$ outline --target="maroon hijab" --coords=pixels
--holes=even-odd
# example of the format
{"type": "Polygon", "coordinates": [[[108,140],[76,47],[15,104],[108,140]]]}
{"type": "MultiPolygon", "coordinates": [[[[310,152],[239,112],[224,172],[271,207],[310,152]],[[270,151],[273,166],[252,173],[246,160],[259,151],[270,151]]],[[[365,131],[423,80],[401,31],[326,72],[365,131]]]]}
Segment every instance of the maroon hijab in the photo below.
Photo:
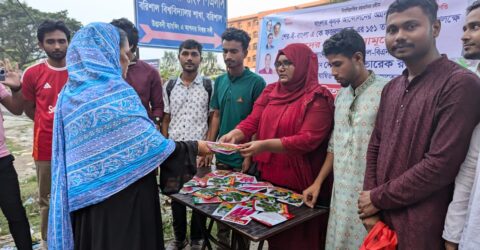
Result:
{"type": "MultiPolygon", "coordinates": [[[[279,55],[284,55],[292,62],[295,67],[293,78],[286,85],[278,82],[272,91],[269,96],[272,104],[276,104],[289,103],[309,93],[313,95],[314,93],[319,91],[322,93],[327,90],[319,85],[318,78],[318,59],[316,55],[306,44],[295,43],[287,46],[279,51],[275,61],[278,61],[279,55]]],[[[326,94],[330,96],[332,95],[326,94]]]]}
{"type": "MultiPolygon", "coordinates": [[[[321,96],[326,99],[333,112],[334,106],[334,100],[332,94],[325,88],[320,85],[318,81],[318,60],[316,55],[309,47],[304,44],[295,43],[287,46],[278,53],[276,60],[277,62],[279,56],[283,54],[292,62],[295,67],[293,78],[288,83],[284,84],[279,82],[273,83],[264,90],[271,91],[268,95],[265,105],[269,105],[269,110],[273,115],[267,115],[261,119],[258,133],[259,139],[269,139],[276,138],[279,122],[281,118],[286,119],[282,115],[290,103],[303,97],[303,103],[301,112],[290,116],[288,119],[303,121],[308,105],[314,100],[315,96],[321,96]]],[[[259,162],[269,162],[272,153],[266,152],[258,155],[256,158],[259,162]]],[[[299,131],[302,124],[301,122],[293,126],[285,129],[293,134],[299,131]]]]}

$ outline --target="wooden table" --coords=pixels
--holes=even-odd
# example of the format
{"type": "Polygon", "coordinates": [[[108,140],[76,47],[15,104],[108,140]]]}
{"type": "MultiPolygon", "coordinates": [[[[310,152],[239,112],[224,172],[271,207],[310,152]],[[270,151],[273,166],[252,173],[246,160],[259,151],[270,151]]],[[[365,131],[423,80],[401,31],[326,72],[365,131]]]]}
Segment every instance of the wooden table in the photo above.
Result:
{"type": "Polygon", "coordinates": [[[271,227],[266,226],[253,220],[249,224],[245,226],[223,221],[218,217],[213,216],[212,214],[218,206],[220,204],[193,204],[192,195],[174,194],[169,196],[175,201],[187,206],[210,219],[208,226],[202,224],[202,231],[204,235],[204,244],[202,249],[209,248],[207,249],[212,249],[210,241],[214,242],[216,245],[223,246],[228,248],[235,249],[237,240],[235,234],[232,232],[232,237],[231,246],[226,246],[220,242],[211,235],[211,229],[212,231],[214,220],[227,226],[235,232],[246,237],[255,242],[260,242],[258,249],[262,249],[265,240],[286,230],[294,227],[328,212],[328,208],[309,208],[304,205],[297,207],[289,205],[288,208],[290,213],[294,215],[295,217],[278,225],[271,227]]]}

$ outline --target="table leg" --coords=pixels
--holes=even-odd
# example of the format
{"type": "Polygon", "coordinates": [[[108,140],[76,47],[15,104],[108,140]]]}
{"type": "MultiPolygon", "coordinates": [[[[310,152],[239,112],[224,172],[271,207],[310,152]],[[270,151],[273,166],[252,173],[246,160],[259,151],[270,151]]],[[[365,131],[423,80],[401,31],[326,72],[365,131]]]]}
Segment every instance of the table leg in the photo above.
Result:
{"type": "Polygon", "coordinates": [[[201,228],[202,232],[204,236],[204,241],[202,245],[202,250],[204,250],[207,248],[210,250],[212,250],[212,247],[210,243],[211,232],[213,227],[214,220],[212,219],[211,218],[207,229],[205,226],[207,225],[202,225],[201,228]]]}
{"type": "Polygon", "coordinates": [[[232,229],[231,234],[231,245],[230,249],[232,250],[236,250],[237,248],[237,237],[238,237],[234,231],[232,229]]]}
{"type": "Polygon", "coordinates": [[[263,239],[261,242],[260,240],[257,250],[262,250],[263,248],[264,242],[265,242],[263,239]]]}

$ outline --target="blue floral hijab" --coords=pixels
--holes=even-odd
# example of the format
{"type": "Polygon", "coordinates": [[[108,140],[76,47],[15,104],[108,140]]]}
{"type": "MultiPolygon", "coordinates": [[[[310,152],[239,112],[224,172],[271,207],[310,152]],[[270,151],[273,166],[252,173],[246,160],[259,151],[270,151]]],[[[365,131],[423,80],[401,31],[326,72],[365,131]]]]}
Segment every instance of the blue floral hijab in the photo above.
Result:
{"type": "Polygon", "coordinates": [[[151,172],[173,152],[175,145],[173,141],[165,139],[156,129],[154,124],[149,118],[136,92],[123,80],[120,62],[120,36],[116,27],[105,23],[92,23],[79,30],[75,35],[68,49],[67,56],[68,81],[58,97],[54,122],[52,162],[52,182],[48,234],[48,245],[51,250],[60,249],[65,250],[74,249],[70,213],[80,209],[103,201],[151,172]]]}

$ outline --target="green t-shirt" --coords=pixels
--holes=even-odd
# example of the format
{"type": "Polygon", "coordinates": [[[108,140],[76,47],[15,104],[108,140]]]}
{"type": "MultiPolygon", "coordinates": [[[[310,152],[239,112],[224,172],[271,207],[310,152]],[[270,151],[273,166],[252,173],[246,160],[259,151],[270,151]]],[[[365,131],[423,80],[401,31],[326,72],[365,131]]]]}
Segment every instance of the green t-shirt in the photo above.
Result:
{"type": "MultiPolygon", "coordinates": [[[[215,82],[213,95],[210,104],[211,109],[220,110],[220,115],[219,138],[232,130],[251,113],[255,101],[260,95],[266,85],[264,79],[252,72],[246,67],[241,76],[237,77],[233,77],[227,74],[224,74],[218,77],[215,82]]],[[[217,161],[231,166],[236,168],[240,168],[243,162],[243,158],[239,153],[230,155],[216,154],[217,161]]]]}

